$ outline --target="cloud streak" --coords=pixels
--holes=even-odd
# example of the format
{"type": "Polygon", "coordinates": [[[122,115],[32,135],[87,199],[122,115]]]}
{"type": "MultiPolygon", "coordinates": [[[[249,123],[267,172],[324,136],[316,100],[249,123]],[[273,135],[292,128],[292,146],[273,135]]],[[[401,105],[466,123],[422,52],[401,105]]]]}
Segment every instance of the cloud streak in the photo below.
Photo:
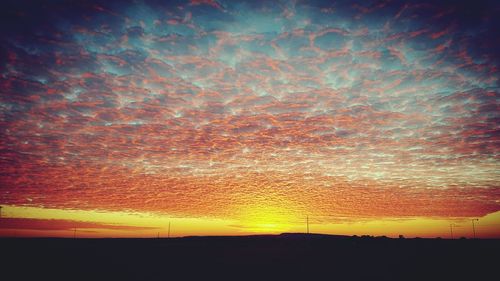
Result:
{"type": "Polygon", "coordinates": [[[106,224],[102,224],[98,223],[55,219],[40,219],[18,218],[2,218],[2,224],[0,224],[0,229],[9,230],[9,229],[22,230],[31,230],[54,231],[71,231],[75,229],[79,229],[79,231],[85,231],[85,229],[100,229],[128,231],[155,230],[155,227],[148,227],[130,226],[106,224]]]}

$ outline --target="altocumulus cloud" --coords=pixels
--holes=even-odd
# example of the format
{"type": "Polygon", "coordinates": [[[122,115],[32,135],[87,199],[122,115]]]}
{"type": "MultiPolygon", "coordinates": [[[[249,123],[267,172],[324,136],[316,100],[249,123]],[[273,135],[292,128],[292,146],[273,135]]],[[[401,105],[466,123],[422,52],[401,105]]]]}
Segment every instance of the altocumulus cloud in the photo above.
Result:
{"type": "Polygon", "coordinates": [[[292,215],[307,212],[327,220],[331,216],[376,217],[434,216],[439,217],[480,216],[500,210],[499,121],[499,25],[499,5],[492,1],[476,1],[472,3],[405,1],[150,1],[88,1],[80,3],[69,1],[6,1],[2,3],[0,70],[0,203],[5,204],[74,209],[130,210],[164,213],[187,217],[239,218],[239,210],[266,203],[292,215]]]}

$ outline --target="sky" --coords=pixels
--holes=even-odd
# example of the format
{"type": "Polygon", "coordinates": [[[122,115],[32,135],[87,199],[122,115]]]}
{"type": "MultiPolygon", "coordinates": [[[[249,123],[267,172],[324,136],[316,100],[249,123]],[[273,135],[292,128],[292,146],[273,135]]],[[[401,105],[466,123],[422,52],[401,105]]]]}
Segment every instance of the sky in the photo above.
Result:
{"type": "Polygon", "coordinates": [[[500,52],[500,5],[494,1],[232,1],[199,0],[185,1],[7,1],[2,1],[0,23],[0,236],[113,237],[134,237],[202,235],[239,235],[306,231],[307,217],[312,232],[352,235],[430,237],[473,236],[472,219],[478,237],[500,238],[500,52]]]}

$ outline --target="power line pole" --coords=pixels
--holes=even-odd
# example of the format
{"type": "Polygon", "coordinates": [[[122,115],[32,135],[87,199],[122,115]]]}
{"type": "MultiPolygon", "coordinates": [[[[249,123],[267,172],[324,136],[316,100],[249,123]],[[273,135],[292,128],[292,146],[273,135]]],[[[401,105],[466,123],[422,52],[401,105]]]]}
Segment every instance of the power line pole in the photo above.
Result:
{"type": "Polygon", "coordinates": [[[309,234],[309,225],[308,214],[306,217],[307,230],[307,234],[309,234]]]}
{"type": "Polygon", "coordinates": [[[480,219],[473,219],[471,220],[472,224],[473,232],[473,236],[474,240],[476,238],[476,234],[474,221],[478,221],[480,219]]]}
{"type": "Polygon", "coordinates": [[[453,239],[453,226],[455,225],[451,224],[450,223],[450,227],[451,239],[453,239]]]}
{"type": "Polygon", "coordinates": [[[170,238],[170,228],[171,224],[169,221],[168,232],[168,238],[170,238]]]}

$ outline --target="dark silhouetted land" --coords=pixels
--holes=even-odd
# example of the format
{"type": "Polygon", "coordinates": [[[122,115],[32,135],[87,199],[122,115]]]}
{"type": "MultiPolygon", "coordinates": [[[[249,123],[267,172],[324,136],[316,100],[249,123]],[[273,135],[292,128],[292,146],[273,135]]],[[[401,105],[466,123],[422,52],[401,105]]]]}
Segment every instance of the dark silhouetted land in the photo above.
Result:
{"type": "Polygon", "coordinates": [[[459,239],[455,240],[439,239],[399,239],[321,235],[283,234],[276,235],[233,237],[192,237],[164,239],[70,239],[44,238],[34,239],[6,238],[0,239],[1,259],[0,265],[2,280],[184,280],[188,279],[205,280],[229,279],[234,280],[498,280],[500,273],[498,267],[500,259],[500,239],[459,239]]]}

